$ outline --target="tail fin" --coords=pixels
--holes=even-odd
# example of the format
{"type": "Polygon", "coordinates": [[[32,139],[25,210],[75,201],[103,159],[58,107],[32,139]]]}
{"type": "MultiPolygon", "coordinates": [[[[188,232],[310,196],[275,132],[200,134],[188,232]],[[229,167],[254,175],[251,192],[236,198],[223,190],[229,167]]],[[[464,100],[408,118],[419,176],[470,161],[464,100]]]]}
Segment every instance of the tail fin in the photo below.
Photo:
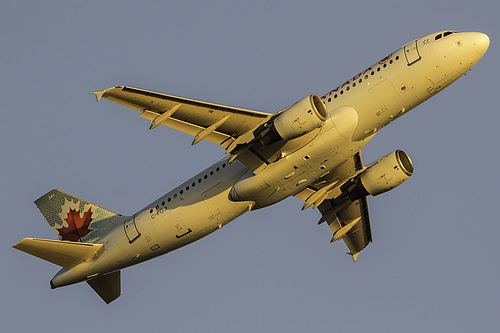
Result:
{"type": "Polygon", "coordinates": [[[58,190],[54,189],[41,197],[34,202],[61,241],[64,240],[78,242],[94,243],[100,238],[119,225],[123,223],[126,218],[118,214],[71,195],[58,190]]]}
{"type": "Polygon", "coordinates": [[[12,247],[60,266],[69,269],[90,258],[99,254],[99,250],[103,247],[103,244],[80,243],[64,241],[50,240],[43,239],[25,238],[12,247]]]}

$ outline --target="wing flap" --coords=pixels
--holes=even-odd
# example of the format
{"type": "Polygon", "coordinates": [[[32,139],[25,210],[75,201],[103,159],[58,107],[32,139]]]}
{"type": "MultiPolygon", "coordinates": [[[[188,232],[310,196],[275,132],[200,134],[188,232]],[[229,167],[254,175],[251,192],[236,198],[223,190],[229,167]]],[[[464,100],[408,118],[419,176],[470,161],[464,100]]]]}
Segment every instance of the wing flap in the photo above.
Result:
{"type": "MultiPolygon", "coordinates": [[[[159,125],[163,125],[180,131],[191,135],[195,136],[206,128],[193,123],[191,123],[170,117],[168,117],[159,123],[151,126],[153,128],[159,125]]],[[[208,141],[216,144],[221,145],[228,140],[231,136],[227,134],[218,131],[214,131],[207,136],[203,138],[208,141]]],[[[162,115],[149,110],[144,110],[139,116],[146,119],[153,123],[157,117],[162,115]]]]}

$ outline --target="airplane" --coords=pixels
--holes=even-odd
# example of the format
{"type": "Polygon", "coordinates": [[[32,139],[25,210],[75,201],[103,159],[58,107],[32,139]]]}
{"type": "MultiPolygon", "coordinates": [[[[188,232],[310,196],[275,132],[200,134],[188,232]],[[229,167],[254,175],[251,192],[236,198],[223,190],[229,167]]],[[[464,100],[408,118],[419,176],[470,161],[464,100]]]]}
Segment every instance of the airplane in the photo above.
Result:
{"type": "Polygon", "coordinates": [[[312,94],[274,114],[221,105],[124,86],[92,92],[98,101],[103,98],[138,111],[140,116],[151,122],[150,129],[164,125],[194,136],[193,145],[205,140],[219,145],[225,150],[226,156],[131,216],[124,216],[58,190],[52,190],[34,202],[60,240],[25,238],[12,247],[62,267],[50,282],[51,289],[86,281],[107,304],[121,296],[121,270],[180,248],[206,236],[247,212],[275,204],[293,195],[304,202],[302,209],[317,208],[321,214],[318,224],[326,223],[332,231],[332,242],[343,239],[354,262],[372,239],[371,226],[367,201],[367,195],[376,196],[398,187],[413,174],[414,168],[408,153],[398,149],[367,165],[363,164],[361,150],[379,130],[444,89],[471,69],[487,51],[490,41],[487,34],[472,32],[441,31],[412,41],[372,65],[321,97],[312,94]]]}

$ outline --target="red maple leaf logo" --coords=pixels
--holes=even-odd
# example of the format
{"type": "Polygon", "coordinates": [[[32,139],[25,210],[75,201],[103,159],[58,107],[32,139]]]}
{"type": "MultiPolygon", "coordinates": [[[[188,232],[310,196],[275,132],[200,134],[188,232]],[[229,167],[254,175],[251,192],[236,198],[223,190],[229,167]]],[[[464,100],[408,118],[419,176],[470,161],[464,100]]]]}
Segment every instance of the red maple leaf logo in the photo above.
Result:
{"type": "Polygon", "coordinates": [[[66,227],[62,226],[61,228],[57,229],[62,240],[75,241],[73,242],[79,241],[93,230],[89,229],[89,225],[93,222],[91,207],[83,214],[83,217],[80,216],[80,211],[78,210],[70,209],[65,220],[69,226],[66,227]]]}

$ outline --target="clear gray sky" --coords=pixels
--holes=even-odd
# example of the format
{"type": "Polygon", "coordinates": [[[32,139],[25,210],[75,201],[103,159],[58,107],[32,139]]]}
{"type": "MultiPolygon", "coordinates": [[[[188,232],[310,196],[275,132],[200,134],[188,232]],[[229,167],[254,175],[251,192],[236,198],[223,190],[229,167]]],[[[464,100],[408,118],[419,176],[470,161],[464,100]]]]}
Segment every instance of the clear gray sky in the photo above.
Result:
{"type": "Polygon", "coordinates": [[[492,0],[350,1],[313,0],[303,1],[18,1],[4,0],[0,3],[1,89],[0,149],[2,158],[0,180],[0,207],[2,214],[0,300],[0,329],[4,332],[87,332],[91,330],[122,332],[422,332],[497,332],[500,325],[500,260],[497,255],[500,226],[498,215],[500,109],[498,105],[500,6],[492,0]],[[164,127],[148,131],[149,124],[134,111],[106,101],[96,102],[90,91],[126,85],[217,103],[270,112],[274,112],[312,93],[324,94],[412,39],[444,29],[486,32],[491,38],[490,50],[474,69],[452,86],[380,132],[363,151],[366,163],[401,147],[414,159],[415,175],[399,189],[369,200],[374,240],[353,264],[344,243],[330,244],[331,232],[326,225],[317,226],[318,211],[301,211],[302,202],[293,197],[273,207],[245,215],[214,234],[181,250],[122,271],[122,297],[107,306],[86,283],[50,291],[49,282],[59,267],[10,248],[23,237],[56,238],[32,201],[55,187],[117,212],[130,215],[224,155],[221,148],[206,141],[192,148],[190,136],[164,127]]]}

